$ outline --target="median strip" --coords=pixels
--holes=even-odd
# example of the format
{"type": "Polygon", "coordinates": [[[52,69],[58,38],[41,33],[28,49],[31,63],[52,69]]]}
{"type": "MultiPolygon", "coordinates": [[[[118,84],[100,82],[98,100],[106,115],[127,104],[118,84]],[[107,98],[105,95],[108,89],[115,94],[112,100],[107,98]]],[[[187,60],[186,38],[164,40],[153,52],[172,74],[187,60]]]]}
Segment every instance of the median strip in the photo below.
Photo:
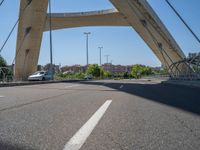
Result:
{"type": "Polygon", "coordinates": [[[84,125],[80,128],[72,138],[68,141],[63,150],[79,150],[85,142],[91,133],[102,117],[108,108],[112,101],[113,100],[107,100],[93,115],[84,125]]]}

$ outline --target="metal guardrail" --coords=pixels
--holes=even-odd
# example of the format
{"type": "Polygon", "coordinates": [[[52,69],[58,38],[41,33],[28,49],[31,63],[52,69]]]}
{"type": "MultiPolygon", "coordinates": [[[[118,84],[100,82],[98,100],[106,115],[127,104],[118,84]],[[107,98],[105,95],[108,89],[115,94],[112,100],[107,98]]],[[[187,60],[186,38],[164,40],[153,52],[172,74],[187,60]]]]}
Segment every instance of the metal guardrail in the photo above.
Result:
{"type": "Polygon", "coordinates": [[[157,74],[153,75],[150,75],[141,77],[144,79],[152,79],[150,78],[155,79],[159,79],[163,80],[161,79],[166,80],[170,79],[170,75],[168,74],[157,74]]]}
{"type": "Polygon", "coordinates": [[[8,82],[12,82],[13,80],[13,76],[11,75],[7,75],[6,71],[4,70],[8,70],[7,71],[11,68],[9,67],[0,67],[0,81],[1,83],[8,82]]]}
{"type": "Polygon", "coordinates": [[[169,68],[170,76],[171,79],[182,80],[200,80],[200,53],[199,55],[183,59],[183,60],[173,63],[169,68]],[[182,66],[183,67],[184,65],[184,70],[180,72],[180,71],[175,68],[178,68],[182,66]]]}

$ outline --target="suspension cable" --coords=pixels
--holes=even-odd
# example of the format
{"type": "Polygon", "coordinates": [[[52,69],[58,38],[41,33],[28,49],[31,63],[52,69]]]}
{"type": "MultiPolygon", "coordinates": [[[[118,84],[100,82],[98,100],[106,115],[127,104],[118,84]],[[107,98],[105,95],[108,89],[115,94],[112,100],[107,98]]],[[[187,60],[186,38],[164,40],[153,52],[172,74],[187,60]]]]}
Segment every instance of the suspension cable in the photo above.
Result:
{"type": "Polygon", "coordinates": [[[199,43],[200,45],[200,39],[198,37],[191,28],[186,22],[183,18],[184,17],[181,17],[180,13],[176,10],[168,0],[165,0],[166,2],[175,13],[187,28],[199,43]]]}
{"type": "Polygon", "coordinates": [[[12,34],[15,28],[19,21],[19,17],[18,19],[9,33],[9,34],[3,44],[0,50],[0,54],[4,48],[4,47],[12,34]]]}
{"type": "MultiPolygon", "coordinates": [[[[30,5],[31,1],[29,1],[22,11],[22,15],[19,16],[16,22],[9,33],[1,48],[0,50],[0,54],[1,53],[7,43],[11,36],[18,23],[20,19],[24,13],[25,9],[30,5]]],[[[0,3],[2,4],[2,3],[4,0],[0,3]]]]}
{"type": "Polygon", "coordinates": [[[3,4],[4,0],[1,0],[0,5],[1,6],[3,4]]]}

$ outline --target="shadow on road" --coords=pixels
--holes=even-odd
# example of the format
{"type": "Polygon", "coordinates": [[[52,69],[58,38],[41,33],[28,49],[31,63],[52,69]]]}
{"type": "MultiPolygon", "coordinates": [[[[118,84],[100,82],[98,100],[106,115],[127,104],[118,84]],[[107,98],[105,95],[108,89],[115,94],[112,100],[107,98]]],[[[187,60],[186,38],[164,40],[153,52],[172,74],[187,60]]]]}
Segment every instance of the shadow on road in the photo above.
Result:
{"type": "Polygon", "coordinates": [[[157,102],[164,104],[181,109],[185,111],[186,111],[200,115],[200,88],[192,88],[184,86],[169,85],[165,85],[161,83],[157,84],[148,84],[130,83],[126,83],[123,88],[119,87],[124,83],[106,83],[106,84],[102,82],[80,82],[83,84],[88,84],[101,85],[117,90],[122,91],[127,93],[145,98],[147,100],[149,100],[157,102]]]}
{"type": "Polygon", "coordinates": [[[0,141],[0,150],[36,150],[38,149],[33,149],[29,147],[16,144],[7,143],[0,141]]]}

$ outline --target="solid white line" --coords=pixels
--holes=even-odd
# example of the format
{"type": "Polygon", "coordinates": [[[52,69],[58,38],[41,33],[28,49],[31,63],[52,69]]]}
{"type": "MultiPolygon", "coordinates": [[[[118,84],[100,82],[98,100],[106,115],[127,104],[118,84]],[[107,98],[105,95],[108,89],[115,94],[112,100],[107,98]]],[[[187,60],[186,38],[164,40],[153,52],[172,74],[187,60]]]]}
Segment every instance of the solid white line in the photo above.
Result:
{"type": "Polygon", "coordinates": [[[93,130],[98,123],[99,121],[102,117],[111,103],[113,101],[111,100],[107,100],[95,113],[76,133],[66,144],[63,150],[79,150],[82,146],[93,130]]]}

